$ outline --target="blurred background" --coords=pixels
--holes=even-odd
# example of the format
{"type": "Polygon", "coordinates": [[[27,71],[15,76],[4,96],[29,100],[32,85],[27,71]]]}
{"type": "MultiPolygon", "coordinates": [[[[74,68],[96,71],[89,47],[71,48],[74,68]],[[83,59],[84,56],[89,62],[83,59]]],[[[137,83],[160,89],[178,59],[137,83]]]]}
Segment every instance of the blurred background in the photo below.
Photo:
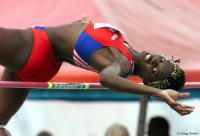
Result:
{"type": "MultiPolygon", "coordinates": [[[[0,3],[0,26],[12,28],[27,28],[33,25],[46,25],[50,26],[64,24],[80,19],[82,15],[86,15],[94,22],[106,22],[115,25],[125,32],[125,38],[130,45],[135,49],[139,51],[145,50],[163,54],[170,59],[172,55],[176,59],[181,59],[181,65],[186,72],[186,80],[189,82],[196,82],[200,81],[200,12],[200,1],[198,0],[113,0],[34,0],[7,0],[0,3]]],[[[135,136],[137,131],[139,111],[139,96],[135,95],[112,93],[108,91],[69,91],[63,91],[33,90],[22,107],[6,126],[13,136],[37,136],[43,131],[48,131],[54,136],[100,136],[104,135],[107,128],[114,123],[119,123],[123,125],[128,129],[131,136],[135,136]]],[[[191,97],[180,101],[185,104],[195,106],[195,110],[192,114],[183,117],[178,115],[165,104],[153,98],[149,103],[147,111],[147,119],[145,129],[145,135],[148,135],[148,125],[152,117],[160,116],[166,119],[169,123],[171,136],[183,135],[185,133],[195,133],[195,136],[200,134],[200,119],[199,121],[200,110],[199,89],[184,89],[181,91],[188,91],[192,93],[191,97]]],[[[64,64],[58,74],[51,81],[74,82],[98,82],[98,76],[97,74],[74,67],[68,64],[64,64]]],[[[141,81],[135,77],[130,80],[141,81]]]]}

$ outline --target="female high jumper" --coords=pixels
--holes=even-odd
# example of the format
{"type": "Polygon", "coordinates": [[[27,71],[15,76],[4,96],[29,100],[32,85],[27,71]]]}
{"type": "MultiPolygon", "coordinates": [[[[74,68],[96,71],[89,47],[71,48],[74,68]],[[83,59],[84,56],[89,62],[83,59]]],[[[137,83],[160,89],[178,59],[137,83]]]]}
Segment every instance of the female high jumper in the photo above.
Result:
{"type": "MultiPolygon", "coordinates": [[[[185,85],[185,78],[184,71],[176,63],[161,55],[148,52],[147,51],[139,52],[130,46],[123,37],[122,32],[117,28],[109,24],[99,23],[93,23],[86,19],[85,21],[79,21],[68,24],[51,27],[47,26],[36,26],[26,29],[13,29],[1,27],[0,30],[0,65],[5,67],[1,80],[6,81],[20,81],[43,82],[49,81],[58,71],[63,61],[71,64],[91,71],[97,72],[101,75],[99,80],[102,85],[114,91],[153,96],[159,98],[168,104],[173,109],[181,115],[186,115],[190,113],[194,110],[194,107],[181,104],[176,102],[178,97],[185,97],[189,96],[189,93],[180,93],[177,91],[185,85]],[[145,85],[142,85],[129,80],[127,78],[133,75],[141,77],[145,85]]],[[[23,103],[31,89],[17,88],[0,88],[0,125],[4,126],[17,111],[23,103]]]]}

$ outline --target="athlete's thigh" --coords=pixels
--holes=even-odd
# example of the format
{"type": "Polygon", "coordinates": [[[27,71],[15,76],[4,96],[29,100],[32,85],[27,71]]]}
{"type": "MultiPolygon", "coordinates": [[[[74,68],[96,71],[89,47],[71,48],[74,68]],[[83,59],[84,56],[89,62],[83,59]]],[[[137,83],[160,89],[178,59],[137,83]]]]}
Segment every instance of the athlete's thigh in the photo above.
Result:
{"type": "MultiPolygon", "coordinates": [[[[23,103],[30,90],[31,89],[17,88],[0,88],[0,116],[5,116],[9,120],[10,117],[17,112],[17,111],[23,103]]],[[[9,71],[6,68],[3,72],[1,80],[6,81],[16,81],[16,77],[14,73],[9,71]]],[[[1,120],[2,117],[0,117],[1,120]]]]}

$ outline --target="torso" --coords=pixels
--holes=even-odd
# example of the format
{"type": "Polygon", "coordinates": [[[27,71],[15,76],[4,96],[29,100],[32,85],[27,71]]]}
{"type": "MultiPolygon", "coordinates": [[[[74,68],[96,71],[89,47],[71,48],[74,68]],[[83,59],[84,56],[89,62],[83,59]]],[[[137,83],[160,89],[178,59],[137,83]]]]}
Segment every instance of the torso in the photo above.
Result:
{"type": "MultiPolygon", "coordinates": [[[[73,60],[73,51],[78,38],[87,25],[86,23],[70,23],[72,24],[63,25],[55,27],[45,27],[48,37],[52,45],[55,56],[55,58],[59,61],[65,61],[74,65],[73,60]]],[[[17,37],[15,38],[20,40],[13,40],[19,42],[19,44],[14,44],[13,43],[14,47],[13,49],[11,45],[11,49],[14,50],[9,52],[14,53],[13,57],[9,56],[7,57],[9,58],[3,57],[2,63],[0,58],[0,63],[5,66],[11,71],[18,71],[23,68],[29,58],[30,55],[32,50],[34,39],[32,31],[29,29],[25,29],[27,30],[21,30],[13,36],[17,37]],[[8,63],[8,62],[12,62],[13,63],[8,63]]],[[[131,69],[129,61],[126,58],[119,50],[113,47],[106,47],[99,49],[92,54],[90,58],[90,65],[94,68],[99,72],[107,66],[111,64],[115,61],[119,61],[123,65],[125,69],[123,70],[125,71],[124,75],[128,74],[127,71],[131,72],[131,69]]]]}
{"type": "MultiPolygon", "coordinates": [[[[76,42],[80,35],[87,25],[86,23],[72,23],[74,24],[70,24],[57,27],[46,27],[46,30],[51,42],[54,49],[54,52],[57,60],[63,60],[74,65],[75,65],[73,62],[73,51],[75,47],[76,42]]],[[[94,52],[90,57],[90,65],[96,70],[100,72],[103,69],[107,66],[111,64],[115,61],[117,60],[123,63],[124,69],[124,71],[129,71],[130,74],[131,70],[131,67],[129,62],[125,56],[117,49],[113,47],[107,46],[109,47],[104,47],[94,52]]],[[[124,72],[124,75],[129,74],[126,72],[124,72]]]]}
{"type": "Polygon", "coordinates": [[[64,60],[68,62],[69,63],[73,64],[73,51],[77,40],[79,36],[84,29],[87,25],[88,24],[82,23],[73,23],[71,24],[63,25],[55,27],[45,27],[47,34],[53,47],[56,58],[59,62],[59,60],[64,60]]]}

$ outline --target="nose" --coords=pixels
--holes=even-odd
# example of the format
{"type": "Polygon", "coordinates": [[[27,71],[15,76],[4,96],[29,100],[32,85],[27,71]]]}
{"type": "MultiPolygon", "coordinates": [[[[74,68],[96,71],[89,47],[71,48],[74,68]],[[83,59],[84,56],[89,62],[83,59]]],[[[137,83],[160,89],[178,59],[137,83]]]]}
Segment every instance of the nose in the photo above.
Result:
{"type": "Polygon", "coordinates": [[[154,56],[150,62],[150,64],[155,65],[153,66],[159,65],[157,64],[161,61],[159,61],[159,57],[158,56],[154,56]]]}

